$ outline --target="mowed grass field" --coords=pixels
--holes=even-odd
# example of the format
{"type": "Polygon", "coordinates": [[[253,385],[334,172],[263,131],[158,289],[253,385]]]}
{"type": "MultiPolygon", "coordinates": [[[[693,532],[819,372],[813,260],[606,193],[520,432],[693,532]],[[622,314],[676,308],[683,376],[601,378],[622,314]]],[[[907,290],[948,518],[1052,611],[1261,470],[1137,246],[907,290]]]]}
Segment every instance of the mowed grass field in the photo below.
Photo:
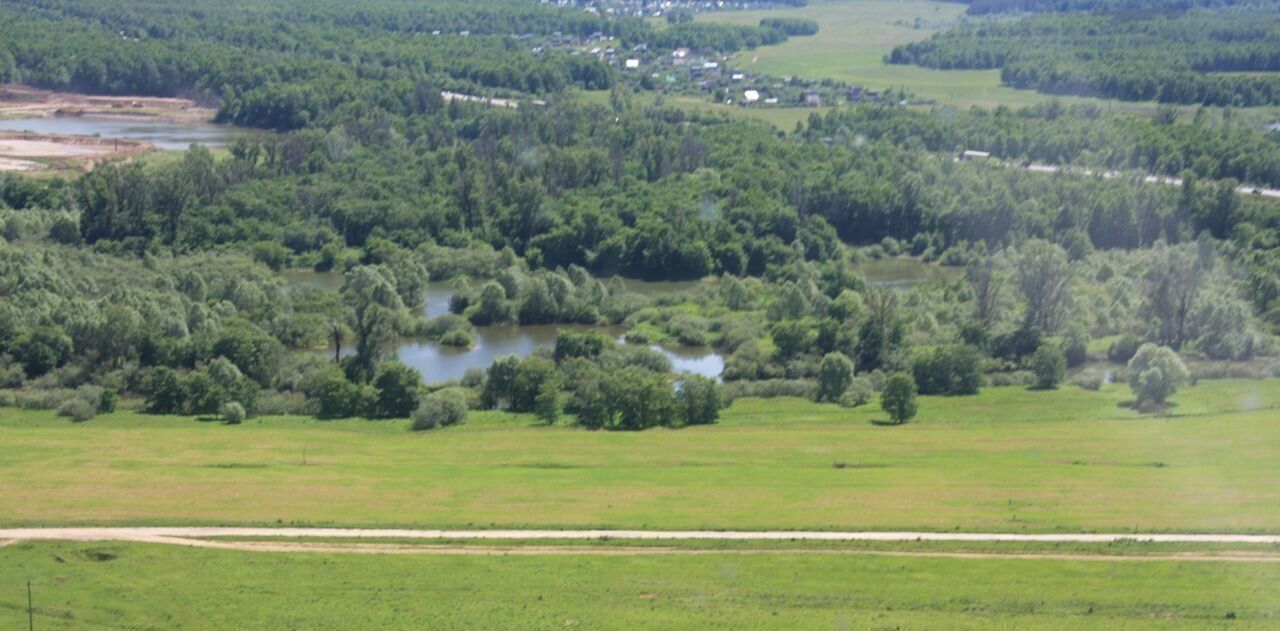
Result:
{"type": "Polygon", "coordinates": [[[624,556],[472,556],[249,552],[182,548],[163,544],[61,543],[19,543],[0,549],[0,629],[27,629],[26,581],[33,583],[36,629],[567,629],[755,629],[1128,629],[1275,628],[1280,619],[1280,563],[921,558],[832,554],[675,554],[624,556]]]}
{"type": "Polygon", "coordinates": [[[794,399],[737,400],[714,426],[635,433],[592,432],[570,427],[537,427],[531,418],[495,412],[473,413],[467,425],[421,434],[408,433],[405,421],[318,421],[294,418],[253,419],[239,426],[121,412],[77,425],[44,411],[0,410],[0,525],[132,524],[272,524],[451,527],[600,527],[654,529],[919,529],[941,531],[1280,532],[1280,387],[1271,381],[1204,381],[1179,393],[1167,417],[1144,417],[1124,405],[1131,394],[1118,384],[1094,393],[1073,387],[1047,392],[992,387],[973,397],[923,397],[918,421],[902,426],[877,425],[885,417],[874,404],[851,410],[794,399]]]}

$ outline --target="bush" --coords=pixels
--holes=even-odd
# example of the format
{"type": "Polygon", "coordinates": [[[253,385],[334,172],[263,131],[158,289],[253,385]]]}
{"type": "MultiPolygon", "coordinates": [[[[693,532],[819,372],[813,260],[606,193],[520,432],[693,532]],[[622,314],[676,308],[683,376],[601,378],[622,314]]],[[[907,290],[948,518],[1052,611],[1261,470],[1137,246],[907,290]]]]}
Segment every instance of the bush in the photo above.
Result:
{"type": "Polygon", "coordinates": [[[425,396],[412,415],[411,428],[415,431],[420,431],[455,425],[465,421],[467,410],[465,398],[458,393],[450,390],[442,390],[425,396]]]}
{"type": "Polygon", "coordinates": [[[474,345],[474,338],[467,330],[452,330],[440,336],[439,341],[440,345],[464,348],[468,348],[474,345]]]}
{"type": "Polygon", "coordinates": [[[1056,388],[1061,382],[1065,375],[1067,364],[1066,356],[1056,345],[1046,343],[1036,350],[1031,359],[1031,367],[1036,379],[1035,388],[1047,390],[1056,388]]]}
{"type": "Polygon", "coordinates": [[[1077,375],[1072,381],[1073,384],[1085,390],[1094,391],[1099,391],[1104,382],[1104,376],[1093,371],[1085,371],[1077,375]]]}
{"type": "Polygon", "coordinates": [[[1032,372],[1023,370],[1016,371],[995,373],[988,375],[988,381],[989,385],[994,387],[1009,386],[1030,386],[1036,382],[1035,376],[1032,372]]]}
{"type": "Polygon", "coordinates": [[[913,363],[914,380],[922,394],[972,395],[978,392],[981,381],[981,357],[974,347],[962,345],[938,347],[929,353],[918,356],[913,363]]]}
{"type": "Polygon", "coordinates": [[[794,380],[773,379],[757,381],[739,381],[726,383],[723,388],[723,397],[727,403],[739,398],[763,398],[794,397],[812,399],[816,391],[816,384],[808,380],[794,380]]]}
{"type": "Polygon", "coordinates": [[[1189,379],[1189,373],[1181,359],[1172,349],[1154,344],[1144,344],[1128,363],[1128,379],[1130,387],[1138,397],[1137,403],[1141,406],[1148,403],[1158,406],[1164,404],[1171,395],[1189,379]]]}
{"type": "Polygon", "coordinates": [[[91,419],[97,415],[97,407],[84,399],[80,398],[73,398],[65,401],[58,407],[57,413],[59,416],[72,418],[76,422],[83,422],[91,419]]]}
{"type": "Polygon", "coordinates": [[[900,424],[912,419],[916,415],[918,408],[916,397],[917,392],[916,385],[911,376],[905,373],[895,373],[889,377],[881,394],[881,406],[895,423],[900,424]]]}
{"type": "Polygon", "coordinates": [[[246,417],[246,412],[243,406],[239,402],[231,401],[224,404],[220,411],[223,421],[228,424],[241,424],[246,417]]]}
{"type": "Polygon", "coordinates": [[[841,396],[838,402],[842,407],[852,408],[864,405],[870,402],[875,392],[872,382],[868,379],[859,377],[853,379],[849,386],[841,396]]]}
{"type": "Polygon", "coordinates": [[[1116,340],[1112,342],[1108,349],[1108,360],[1113,363],[1125,363],[1132,359],[1142,344],[1141,340],[1135,335],[1131,333],[1126,333],[1116,340]]]}
{"type": "Polygon", "coordinates": [[[685,425],[698,425],[715,423],[719,416],[721,405],[720,386],[712,379],[703,376],[692,374],[683,374],[677,383],[676,401],[685,425]]]}

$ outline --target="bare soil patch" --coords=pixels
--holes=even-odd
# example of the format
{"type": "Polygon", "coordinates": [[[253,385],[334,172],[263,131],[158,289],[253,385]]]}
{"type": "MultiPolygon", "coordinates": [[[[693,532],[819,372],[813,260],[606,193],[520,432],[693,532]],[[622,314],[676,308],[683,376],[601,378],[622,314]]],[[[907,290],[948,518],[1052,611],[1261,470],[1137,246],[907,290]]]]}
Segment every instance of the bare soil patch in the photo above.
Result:
{"type": "Polygon", "coordinates": [[[131,96],[102,96],[45,90],[28,86],[12,85],[0,85],[0,116],[11,117],[30,117],[79,116],[128,119],[146,118],[156,120],[189,121],[207,121],[213,119],[217,109],[203,106],[191,99],[131,96]]]}
{"type": "Polygon", "coordinates": [[[72,136],[13,133],[0,133],[0,171],[73,170],[87,171],[101,161],[126,158],[155,149],[150,143],[122,139],[72,136]],[[47,163],[33,161],[26,158],[39,158],[50,159],[47,163]]]}

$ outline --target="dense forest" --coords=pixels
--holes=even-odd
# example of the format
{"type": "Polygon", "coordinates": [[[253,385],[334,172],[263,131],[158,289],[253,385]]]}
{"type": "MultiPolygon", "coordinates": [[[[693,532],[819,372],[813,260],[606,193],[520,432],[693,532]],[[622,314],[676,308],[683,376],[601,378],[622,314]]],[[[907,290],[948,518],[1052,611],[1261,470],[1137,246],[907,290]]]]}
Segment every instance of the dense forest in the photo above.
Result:
{"type": "Polygon", "coordinates": [[[1156,11],[1098,15],[1077,13],[1033,16],[1013,21],[967,23],[923,41],[896,47],[887,58],[891,63],[912,64],[941,69],[1000,69],[1003,84],[1053,94],[1071,94],[1140,101],[1151,100],[1168,103],[1248,106],[1280,103],[1280,75],[1241,74],[1280,71],[1280,15],[1272,7],[1255,11],[1195,11],[1167,14],[1156,11]]]}
{"type": "Polygon", "coordinates": [[[969,5],[967,11],[971,15],[1017,12],[1037,13],[1064,12],[1091,12],[1108,13],[1127,12],[1160,13],[1177,13],[1199,8],[1258,10],[1275,8],[1275,0],[955,0],[969,5]]]}
{"type": "MultiPolygon", "coordinates": [[[[1145,342],[1165,346],[1194,361],[1195,376],[1266,374],[1280,320],[1280,205],[1236,192],[1238,183],[1280,184],[1280,138],[1207,108],[1189,122],[1115,116],[1091,107],[919,111],[887,105],[833,110],[785,134],[766,124],[638,102],[595,57],[533,53],[512,34],[615,30],[626,42],[647,30],[532,4],[435,4],[421,13],[396,0],[364,5],[217,2],[200,9],[168,2],[117,1],[4,4],[8,78],[99,91],[202,95],[219,103],[222,119],[287,132],[245,135],[221,153],[197,147],[170,159],[108,164],[70,179],[0,176],[0,403],[64,408],[67,416],[87,418],[124,398],[152,412],[210,415],[297,414],[405,418],[424,429],[459,422],[470,407],[500,407],[554,421],[564,412],[591,428],[632,429],[712,423],[721,404],[738,396],[798,395],[855,406],[906,378],[923,394],[969,394],[988,384],[1059,385],[1067,366],[1130,361],[1145,342]],[[467,347],[481,325],[570,324],[619,326],[630,345],[593,332],[561,334],[555,345],[525,358],[506,358],[457,382],[427,385],[393,355],[403,337],[467,347]],[[858,270],[868,260],[902,256],[954,268],[953,280],[901,289],[870,284],[858,270]],[[710,346],[726,357],[724,384],[680,373],[650,343],[710,346]],[[343,274],[339,291],[288,287],[275,272],[298,267],[343,274]],[[695,288],[661,297],[630,293],[617,277],[702,280],[695,288]],[[508,109],[440,97],[447,87],[547,101],[508,109]],[[426,283],[434,278],[458,284],[447,314],[427,319],[422,308],[426,283]],[[1122,177],[1037,173],[1009,166],[1029,161],[1122,171],[1122,177]],[[486,20],[489,34],[433,36],[430,31],[463,27],[486,20]],[[571,88],[613,87],[607,106],[586,100],[571,88]],[[1181,187],[1143,182],[1149,171],[1183,178],[1181,187]],[[62,30],[64,37],[34,36],[24,19],[62,30]],[[990,161],[957,161],[965,148],[992,152],[990,161]],[[96,41],[108,52],[92,58],[80,53],[96,41]]],[[[671,26],[645,35],[648,46],[739,46],[732,37],[671,26]]],[[[1087,370],[1076,378],[1094,388],[1101,376],[1087,370]]]]}

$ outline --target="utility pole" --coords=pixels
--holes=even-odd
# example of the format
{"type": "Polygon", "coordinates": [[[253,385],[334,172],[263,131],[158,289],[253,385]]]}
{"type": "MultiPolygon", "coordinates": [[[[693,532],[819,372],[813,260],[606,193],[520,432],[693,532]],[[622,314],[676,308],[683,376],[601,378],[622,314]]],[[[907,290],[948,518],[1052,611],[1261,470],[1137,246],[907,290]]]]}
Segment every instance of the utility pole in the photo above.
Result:
{"type": "Polygon", "coordinates": [[[32,600],[32,592],[31,581],[27,580],[28,602],[29,631],[34,631],[34,622],[32,600]]]}

